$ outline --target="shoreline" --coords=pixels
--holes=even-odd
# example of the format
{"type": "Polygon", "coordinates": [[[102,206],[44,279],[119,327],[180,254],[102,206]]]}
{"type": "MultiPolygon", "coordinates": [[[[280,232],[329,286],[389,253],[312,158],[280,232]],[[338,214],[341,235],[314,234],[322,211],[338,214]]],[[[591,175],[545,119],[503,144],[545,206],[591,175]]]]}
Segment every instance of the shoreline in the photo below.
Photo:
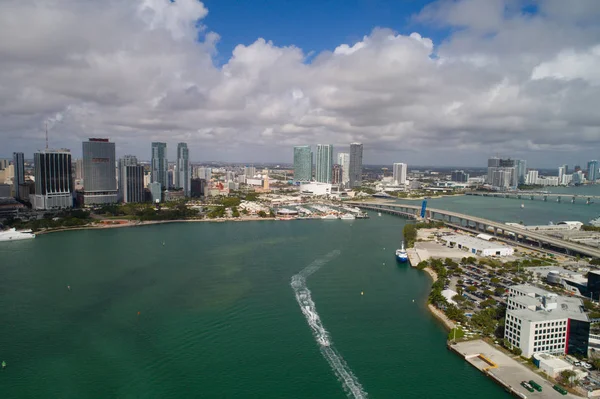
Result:
{"type": "Polygon", "coordinates": [[[92,225],[77,226],[51,229],[40,231],[33,233],[37,236],[40,235],[60,232],[82,230],[97,230],[119,228],[137,227],[151,225],[173,223],[185,223],[206,222],[211,223],[238,222],[261,221],[272,221],[277,219],[275,218],[240,218],[238,219],[188,219],[166,220],[147,221],[123,223],[122,224],[92,225]]]}
{"type": "MultiPolygon", "coordinates": [[[[449,331],[456,327],[455,323],[447,317],[445,313],[441,310],[432,305],[433,304],[428,303],[427,305],[429,310],[438,321],[440,321],[443,325],[449,331]]],[[[438,276],[436,272],[429,267],[422,269],[433,279],[432,284],[438,280],[438,276]]]]}

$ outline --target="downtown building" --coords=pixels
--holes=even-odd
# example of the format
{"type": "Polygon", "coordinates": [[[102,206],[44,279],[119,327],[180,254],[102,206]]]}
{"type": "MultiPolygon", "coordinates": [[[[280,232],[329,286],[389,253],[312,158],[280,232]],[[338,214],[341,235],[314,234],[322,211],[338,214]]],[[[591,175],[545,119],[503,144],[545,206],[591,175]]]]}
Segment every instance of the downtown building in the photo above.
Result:
{"type": "Polygon", "coordinates": [[[125,203],[139,203],[145,201],[144,168],[141,164],[140,166],[136,157],[132,155],[125,155],[123,158],[119,159],[118,170],[119,178],[118,187],[118,201],[125,203]]]}
{"type": "Polygon", "coordinates": [[[317,152],[315,174],[315,179],[317,182],[328,183],[332,182],[333,154],[333,145],[327,144],[317,144],[317,152]]]}
{"type": "Polygon", "coordinates": [[[175,188],[182,189],[185,197],[189,197],[191,188],[191,176],[190,172],[189,151],[186,143],[178,143],[177,150],[177,159],[176,168],[174,172],[175,174],[174,184],[175,188]]]}
{"type": "Polygon", "coordinates": [[[30,196],[33,209],[40,210],[49,210],[73,208],[73,181],[70,151],[65,149],[59,150],[49,150],[48,149],[34,153],[35,194],[30,196]]]}
{"type": "Polygon", "coordinates": [[[87,141],[82,143],[83,159],[83,176],[84,184],[82,194],[80,197],[80,205],[85,206],[112,204],[118,202],[118,191],[116,177],[115,143],[111,142],[105,138],[91,138],[87,141]]]}
{"type": "Polygon", "coordinates": [[[164,190],[168,188],[169,181],[168,176],[167,144],[160,142],[152,142],[151,171],[151,183],[155,182],[160,183],[161,190],[164,190]]]}
{"type": "Polygon", "coordinates": [[[294,182],[307,182],[312,180],[312,154],[310,146],[295,146],[294,149],[294,182]]]}
{"type": "Polygon", "coordinates": [[[512,345],[521,349],[523,356],[528,358],[538,353],[580,355],[587,356],[589,341],[590,322],[587,315],[584,311],[583,302],[578,298],[561,296],[527,284],[523,284],[510,287],[507,302],[507,308],[505,322],[505,337],[512,345]]]}
{"type": "Polygon", "coordinates": [[[403,163],[394,163],[393,166],[393,181],[395,185],[404,185],[406,184],[407,176],[407,164],[403,163]]]}
{"type": "Polygon", "coordinates": [[[362,143],[351,143],[350,146],[349,173],[349,184],[350,188],[358,187],[362,185],[362,169],[363,147],[362,143]]]}
{"type": "Polygon", "coordinates": [[[350,180],[349,176],[350,168],[350,154],[348,153],[338,153],[337,159],[337,163],[341,166],[341,171],[342,175],[340,183],[346,188],[349,184],[349,180],[350,180]]]}

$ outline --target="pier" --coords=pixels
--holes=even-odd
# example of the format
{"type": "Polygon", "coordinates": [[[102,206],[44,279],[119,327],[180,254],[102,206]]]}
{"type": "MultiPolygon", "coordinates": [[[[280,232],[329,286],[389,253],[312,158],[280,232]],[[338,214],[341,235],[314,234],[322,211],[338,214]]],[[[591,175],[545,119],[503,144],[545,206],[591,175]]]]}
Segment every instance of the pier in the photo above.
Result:
{"type": "Polygon", "coordinates": [[[524,200],[534,200],[562,202],[573,203],[577,202],[580,203],[591,204],[597,201],[600,201],[600,196],[586,195],[577,195],[562,193],[532,192],[494,192],[472,191],[467,191],[465,195],[486,197],[505,198],[524,200]]]}
{"type": "Polygon", "coordinates": [[[524,365],[517,359],[512,358],[493,346],[481,340],[476,340],[457,343],[449,344],[449,349],[465,359],[470,364],[492,379],[498,384],[502,386],[510,393],[516,397],[525,399],[529,397],[536,398],[578,398],[578,396],[571,394],[563,395],[553,389],[554,384],[524,365]],[[544,388],[541,392],[535,392],[531,393],[520,385],[521,381],[528,381],[533,380],[544,388]]]}
{"type": "MultiPolygon", "coordinates": [[[[503,223],[446,210],[427,208],[425,216],[425,220],[441,221],[453,227],[474,232],[480,232],[493,235],[499,239],[518,245],[532,246],[541,249],[546,249],[570,255],[579,255],[596,258],[600,258],[600,249],[564,240],[514,226],[510,226],[503,223]]],[[[348,204],[367,210],[392,214],[417,220],[421,220],[420,214],[422,206],[400,204],[389,202],[348,202],[348,204]]]]}

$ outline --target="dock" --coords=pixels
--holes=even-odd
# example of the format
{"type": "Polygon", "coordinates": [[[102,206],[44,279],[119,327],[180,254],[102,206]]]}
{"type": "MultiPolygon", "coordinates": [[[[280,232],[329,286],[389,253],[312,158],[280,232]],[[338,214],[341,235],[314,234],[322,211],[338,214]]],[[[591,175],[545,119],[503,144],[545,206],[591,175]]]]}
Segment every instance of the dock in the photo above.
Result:
{"type": "Polygon", "coordinates": [[[470,364],[503,387],[514,396],[525,399],[528,398],[567,398],[574,399],[580,397],[570,393],[563,395],[553,389],[554,384],[544,379],[543,377],[521,363],[517,360],[510,357],[497,348],[481,340],[473,340],[449,345],[449,349],[461,356],[470,364]],[[529,392],[519,384],[523,381],[528,381],[533,380],[543,388],[542,392],[529,392]]]}

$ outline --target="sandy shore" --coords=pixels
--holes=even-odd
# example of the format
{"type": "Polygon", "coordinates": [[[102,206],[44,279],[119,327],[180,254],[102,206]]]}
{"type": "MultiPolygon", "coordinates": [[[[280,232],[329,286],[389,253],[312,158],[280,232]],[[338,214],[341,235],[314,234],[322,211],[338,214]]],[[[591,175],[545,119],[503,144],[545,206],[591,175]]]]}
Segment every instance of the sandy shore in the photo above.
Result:
{"type": "MultiPolygon", "coordinates": [[[[84,230],[103,229],[134,227],[159,224],[174,223],[206,222],[210,223],[235,222],[262,221],[270,221],[277,220],[274,218],[263,218],[241,217],[243,218],[231,219],[225,219],[221,218],[211,219],[195,219],[173,220],[145,221],[129,221],[128,223],[116,224],[93,224],[82,226],[59,228],[39,231],[35,233],[37,235],[68,231],[84,230]]],[[[118,221],[118,219],[114,219],[114,221],[118,221]]],[[[111,220],[110,218],[105,220],[111,220]]]]}

